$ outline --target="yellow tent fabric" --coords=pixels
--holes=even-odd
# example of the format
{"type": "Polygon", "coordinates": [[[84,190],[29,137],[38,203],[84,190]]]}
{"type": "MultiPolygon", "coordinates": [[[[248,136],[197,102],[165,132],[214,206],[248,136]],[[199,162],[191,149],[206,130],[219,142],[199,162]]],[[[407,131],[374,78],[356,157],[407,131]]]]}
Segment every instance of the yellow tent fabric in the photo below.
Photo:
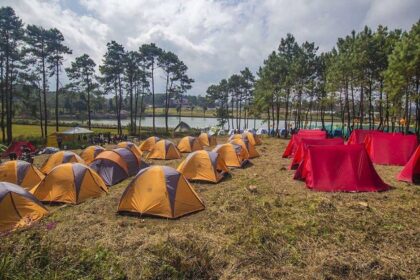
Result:
{"type": "Polygon", "coordinates": [[[33,195],[23,188],[12,183],[6,182],[0,182],[0,232],[10,231],[18,228],[27,226],[47,215],[48,211],[33,195]]]}
{"type": "Polygon", "coordinates": [[[249,139],[248,140],[253,146],[257,146],[262,144],[260,137],[257,137],[259,136],[248,131],[247,131],[242,134],[243,138],[249,139]]]}
{"type": "Polygon", "coordinates": [[[184,137],[179,141],[179,142],[177,147],[180,152],[185,153],[189,153],[195,151],[202,150],[203,148],[199,141],[196,137],[188,136],[184,137]]]}
{"type": "Polygon", "coordinates": [[[31,192],[40,200],[46,202],[56,202],[73,204],[77,204],[82,202],[89,198],[97,197],[108,192],[108,189],[103,181],[96,172],[84,164],[76,163],[65,163],[53,168],[43,180],[31,192]]]}
{"type": "Polygon", "coordinates": [[[144,152],[145,151],[151,151],[153,147],[160,139],[159,137],[153,136],[148,138],[140,144],[139,149],[144,152]]]}
{"type": "Polygon", "coordinates": [[[196,180],[207,181],[211,182],[216,183],[223,179],[225,173],[229,173],[228,168],[222,158],[216,153],[202,150],[189,154],[187,158],[178,166],[177,170],[186,178],[190,180],[196,180]]]}
{"type": "Polygon", "coordinates": [[[134,143],[127,141],[125,142],[121,142],[116,145],[120,148],[126,148],[133,152],[133,153],[137,158],[140,163],[142,152],[134,143]]]}
{"type": "Polygon", "coordinates": [[[226,144],[217,145],[213,150],[213,152],[215,152],[219,154],[219,155],[224,161],[228,167],[235,167],[237,168],[242,167],[248,162],[249,156],[248,152],[240,146],[235,144],[230,143],[226,143],[226,144]]]}
{"type": "Polygon", "coordinates": [[[44,174],[43,174],[33,165],[24,161],[17,160],[13,161],[9,161],[5,162],[0,165],[0,181],[13,183],[22,187],[29,191],[34,187],[44,178],[44,174]]]}
{"type": "Polygon", "coordinates": [[[260,156],[256,149],[255,148],[251,143],[246,140],[248,142],[246,142],[241,139],[234,139],[229,142],[233,144],[240,145],[243,149],[247,150],[248,154],[249,154],[249,158],[255,158],[260,156]]]}
{"type": "Polygon", "coordinates": [[[218,145],[217,144],[217,139],[215,135],[209,135],[208,133],[202,132],[198,137],[199,140],[202,146],[210,147],[218,145]]]}
{"type": "Polygon", "coordinates": [[[80,157],[84,160],[86,164],[90,164],[95,158],[97,156],[102,152],[106,150],[102,147],[93,145],[86,148],[81,152],[80,157]]]}
{"type": "Polygon", "coordinates": [[[42,173],[47,174],[55,167],[60,164],[65,163],[67,163],[76,162],[85,164],[85,161],[78,155],[73,152],[69,151],[61,151],[51,155],[44,163],[40,170],[42,173]]]}
{"type": "Polygon", "coordinates": [[[171,167],[163,166],[153,166],[144,169],[139,172],[123,193],[118,208],[118,213],[127,212],[138,213],[144,215],[150,215],[168,218],[177,218],[187,214],[202,210],[206,207],[187,180],[177,171],[171,167]]]}
{"type": "Polygon", "coordinates": [[[168,140],[160,140],[155,144],[153,148],[147,156],[146,158],[149,159],[160,159],[164,160],[177,159],[181,158],[181,155],[174,143],[168,140]]]}

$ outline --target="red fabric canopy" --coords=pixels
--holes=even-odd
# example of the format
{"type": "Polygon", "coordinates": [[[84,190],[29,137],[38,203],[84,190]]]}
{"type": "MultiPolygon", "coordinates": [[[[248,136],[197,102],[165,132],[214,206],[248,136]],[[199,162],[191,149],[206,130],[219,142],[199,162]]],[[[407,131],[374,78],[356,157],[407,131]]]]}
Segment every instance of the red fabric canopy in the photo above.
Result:
{"type": "Polygon", "coordinates": [[[7,150],[3,152],[2,156],[5,157],[9,156],[10,153],[16,153],[16,154],[18,157],[22,155],[22,147],[26,146],[31,152],[31,153],[36,151],[36,149],[34,145],[30,142],[22,141],[17,141],[19,142],[14,142],[9,146],[7,150]]]}
{"type": "Polygon", "coordinates": [[[342,138],[324,139],[311,139],[303,138],[297,149],[290,166],[289,165],[289,169],[296,169],[303,160],[309,146],[313,146],[340,145],[344,145],[344,142],[342,138]]]}
{"type": "Polygon", "coordinates": [[[365,139],[365,146],[367,150],[370,157],[375,164],[394,165],[405,165],[408,161],[418,145],[417,137],[414,135],[409,135],[395,134],[379,132],[375,132],[368,135],[365,139]]]}
{"type": "Polygon", "coordinates": [[[389,186],[383,182],[377,173],[363,145],[358,145],[353,145],[317,146],[309,146],[306,154],[304,160],[295,173],[295,179],[299,178],[304,179],[308,188],[319,191],[333,192],[337,191],[350,192],[359,192],[382,191],[388,190],[389,186]]]}
{"type": "Polygon", "coordinates": [[[366,136],[371,134],[373,132],[370,130],[356,129],[352,131],[350,136],[347,142],[347,144],[363,144],[366,136]]]}
{"type": "Polygon", "coordinates": [[[327,135],[326,131],[316,130],[298,130],[300,131],[296,134],[292,135],[292,137],[287,146],[283,154],[283,158],[285,158],[290,157],[294,155],[298,146],[303,138],[308,139],[326,139],[327,135]]]}
{"type": "Polygon", "coordinates": [[[397,180],[404,181],[412,183],[420,183],[420,145],[413,154],[412,156],[403,169],[397,176],[397,180]]]}

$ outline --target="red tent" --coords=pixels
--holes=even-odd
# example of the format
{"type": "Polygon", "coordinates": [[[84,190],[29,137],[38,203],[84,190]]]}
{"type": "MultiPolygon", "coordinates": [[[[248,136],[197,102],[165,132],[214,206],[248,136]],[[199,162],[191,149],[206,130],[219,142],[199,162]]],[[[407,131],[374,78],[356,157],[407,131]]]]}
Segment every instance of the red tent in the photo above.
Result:
{"type": "Polygon", "coordinates": [[[389,186],[384,183],[377,173],[363,145],[358,145],[317,146],[309,146],[304,160],[295,173],[295,179],[299,178],[304,179],[308,188],[319,191],[333,192],[337,191],[350,192],[359,192],[382,191],[388,190],[389,186]]]}
{"type": "Polygon", "coordinates": [[[303,138],[297,149],[290,166],[289,167],[290,170],[296,169],[303,160],[309,146],[316,146],[337,145],[344,145],[344,142],[342,138],[324,139],[309,139],[303,138]]]}
{"type": "Polygon", "coordinates": [[[394,165],[404,165],[406,164],[417,147],[418,143],[416,135],[409,135],[395,134],[379,132],[375,132],[368,135],[365,139],[365,146],[367,150],[370,157],[375,164],[394,165]]]}
{"type": "Polygon", "coordinates": [[[412,183],[420,183],[420,145],[413,154],[412,156],[403,169],[397,176],[397,180],[404,181],[412,183]]]}
{"type": "Polygon", "coordinates": [[[372,132],[372,130],[370,130],[356,129],[352,131],[350,136],[347,142],[347,144],[363,144],[366,136],[371,134],[372,132]]]}
{"type": "Polygon", "coordinates": [[[298,130],[300,131],[296,134],[292,135],[292,137],[287,146],[283,154],[283,158],[285,158],[290,157],[294,155],[298,146],[303,138],[308,139],[326,139],[327,135],[326,131],[316,130],[298,130]]]}
{"type": "Polygon", "coordinates": [[[3,152],[2,156],[4,157],[8,157],[10,153],[15,153],[18,157],[22,155],[23,147],[24,147],[28,148],[31,152],[31,153],[36,151],[36,149],[34,145],[30,142],[24,141],[18,141],[16,142],[12,142],[12,143],[8,148],[7,150],[3,152]]]}

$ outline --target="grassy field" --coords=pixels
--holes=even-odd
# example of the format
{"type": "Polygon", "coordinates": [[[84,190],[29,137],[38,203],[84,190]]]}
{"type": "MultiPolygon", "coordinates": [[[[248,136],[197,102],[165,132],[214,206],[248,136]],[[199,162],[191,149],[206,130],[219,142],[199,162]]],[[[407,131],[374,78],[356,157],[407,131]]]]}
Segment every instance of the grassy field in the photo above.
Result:
{"type": "MultiPolygon", "coordinates": [[[[13,135],[18,138],[21,137],[41,137],[41,131],[39,126],[35,125],[17,124],[13,124],[13,135]]],[[[109,132],[116,133],[117,130],[112,128],[93,128],[92,130],[95,132],[102,133],[109,132]]],[[[55,132],[55,126],[48,126],[48,133],[50,134],[54,132],[55,132]]],[[[60,127],[59,131],[63,131],[68,129],[71,127],[60,127]]],[[[124,133],[128,133],[127,129],[124,133]]]]}
{"type": "MultiPolygon", "coordinates": [[[[206,204],[206,210],[175,220],[144,217],[120,216],[116,212],[119,199],[130,179],[110,188],[109,194],[77,205],[59,206],[48,206],[52,213],[30,229],[22,230],[2,237],[0,244],[0,279],[277,279],[420,279],[420,188],[394,180],[401,167],[376,166],[381,177],[393,187],[390,191],[381,193],[322,193],[308,190],[302,182],[293,180],[291,171],[286,170],[289,160],[280,158],[287,142],[279,139],[264,139],[263,145],[256,147],[262,156],[252,160],[252,165],[244,169],[234,169],[230,176],[218,184],[192,183],[206,204]],[[257,190],[252,192],[247,189],[252,184],[257,190]]],[[[151,162],[176,167],[181,160],[151,162]]],[[[35,158],[38,166],[46,156],[35,158]]],[[[219,137],[219,142],[227,140],[219,137]]]]}

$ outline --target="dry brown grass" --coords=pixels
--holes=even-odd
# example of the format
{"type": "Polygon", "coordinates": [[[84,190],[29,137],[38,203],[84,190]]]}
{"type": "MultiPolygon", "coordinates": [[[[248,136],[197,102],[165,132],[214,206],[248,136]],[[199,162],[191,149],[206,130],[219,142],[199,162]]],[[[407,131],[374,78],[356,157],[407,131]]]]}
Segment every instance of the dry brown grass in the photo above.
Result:
{"type": "MultiPolygon", "coordinates": [[[[287,141],[275,139],[264,139],[264,144],[257,147],[262,156],[252,160],[253,165],[247,168],[233,170],[231,176],[218,184],[193,183],[206,205],[206,210],[175,220],[117,215],[116,210],[120,197],[130,179],[110,188],[110,194],[75,206],[49,207],[53,213],[33,228],[14,233],[2,238],[0,246],[0,278],[28,277],[36,278],[97,279],[105,278],[154,279],[178,278],[205,279],[420,279],[420,229],[419,224],[420,188],[394,180],[400,167],[376,166],[380,176],[394,188],[384,193],[324,193],[309,191],[302,182],[292,180],[292,172],[281,167],[287,167],[289,160],[280,158],[287,141]],[[256,192],[250,192],[247,188],[250,184],[256,186],[256,192]]],[[[163,164],[176,167],[181,160],[168,161],[153,161],[153,164],[163,164]]],[[[41,164],[41,158],[36,158],[36,164],[41,164]]]]}

